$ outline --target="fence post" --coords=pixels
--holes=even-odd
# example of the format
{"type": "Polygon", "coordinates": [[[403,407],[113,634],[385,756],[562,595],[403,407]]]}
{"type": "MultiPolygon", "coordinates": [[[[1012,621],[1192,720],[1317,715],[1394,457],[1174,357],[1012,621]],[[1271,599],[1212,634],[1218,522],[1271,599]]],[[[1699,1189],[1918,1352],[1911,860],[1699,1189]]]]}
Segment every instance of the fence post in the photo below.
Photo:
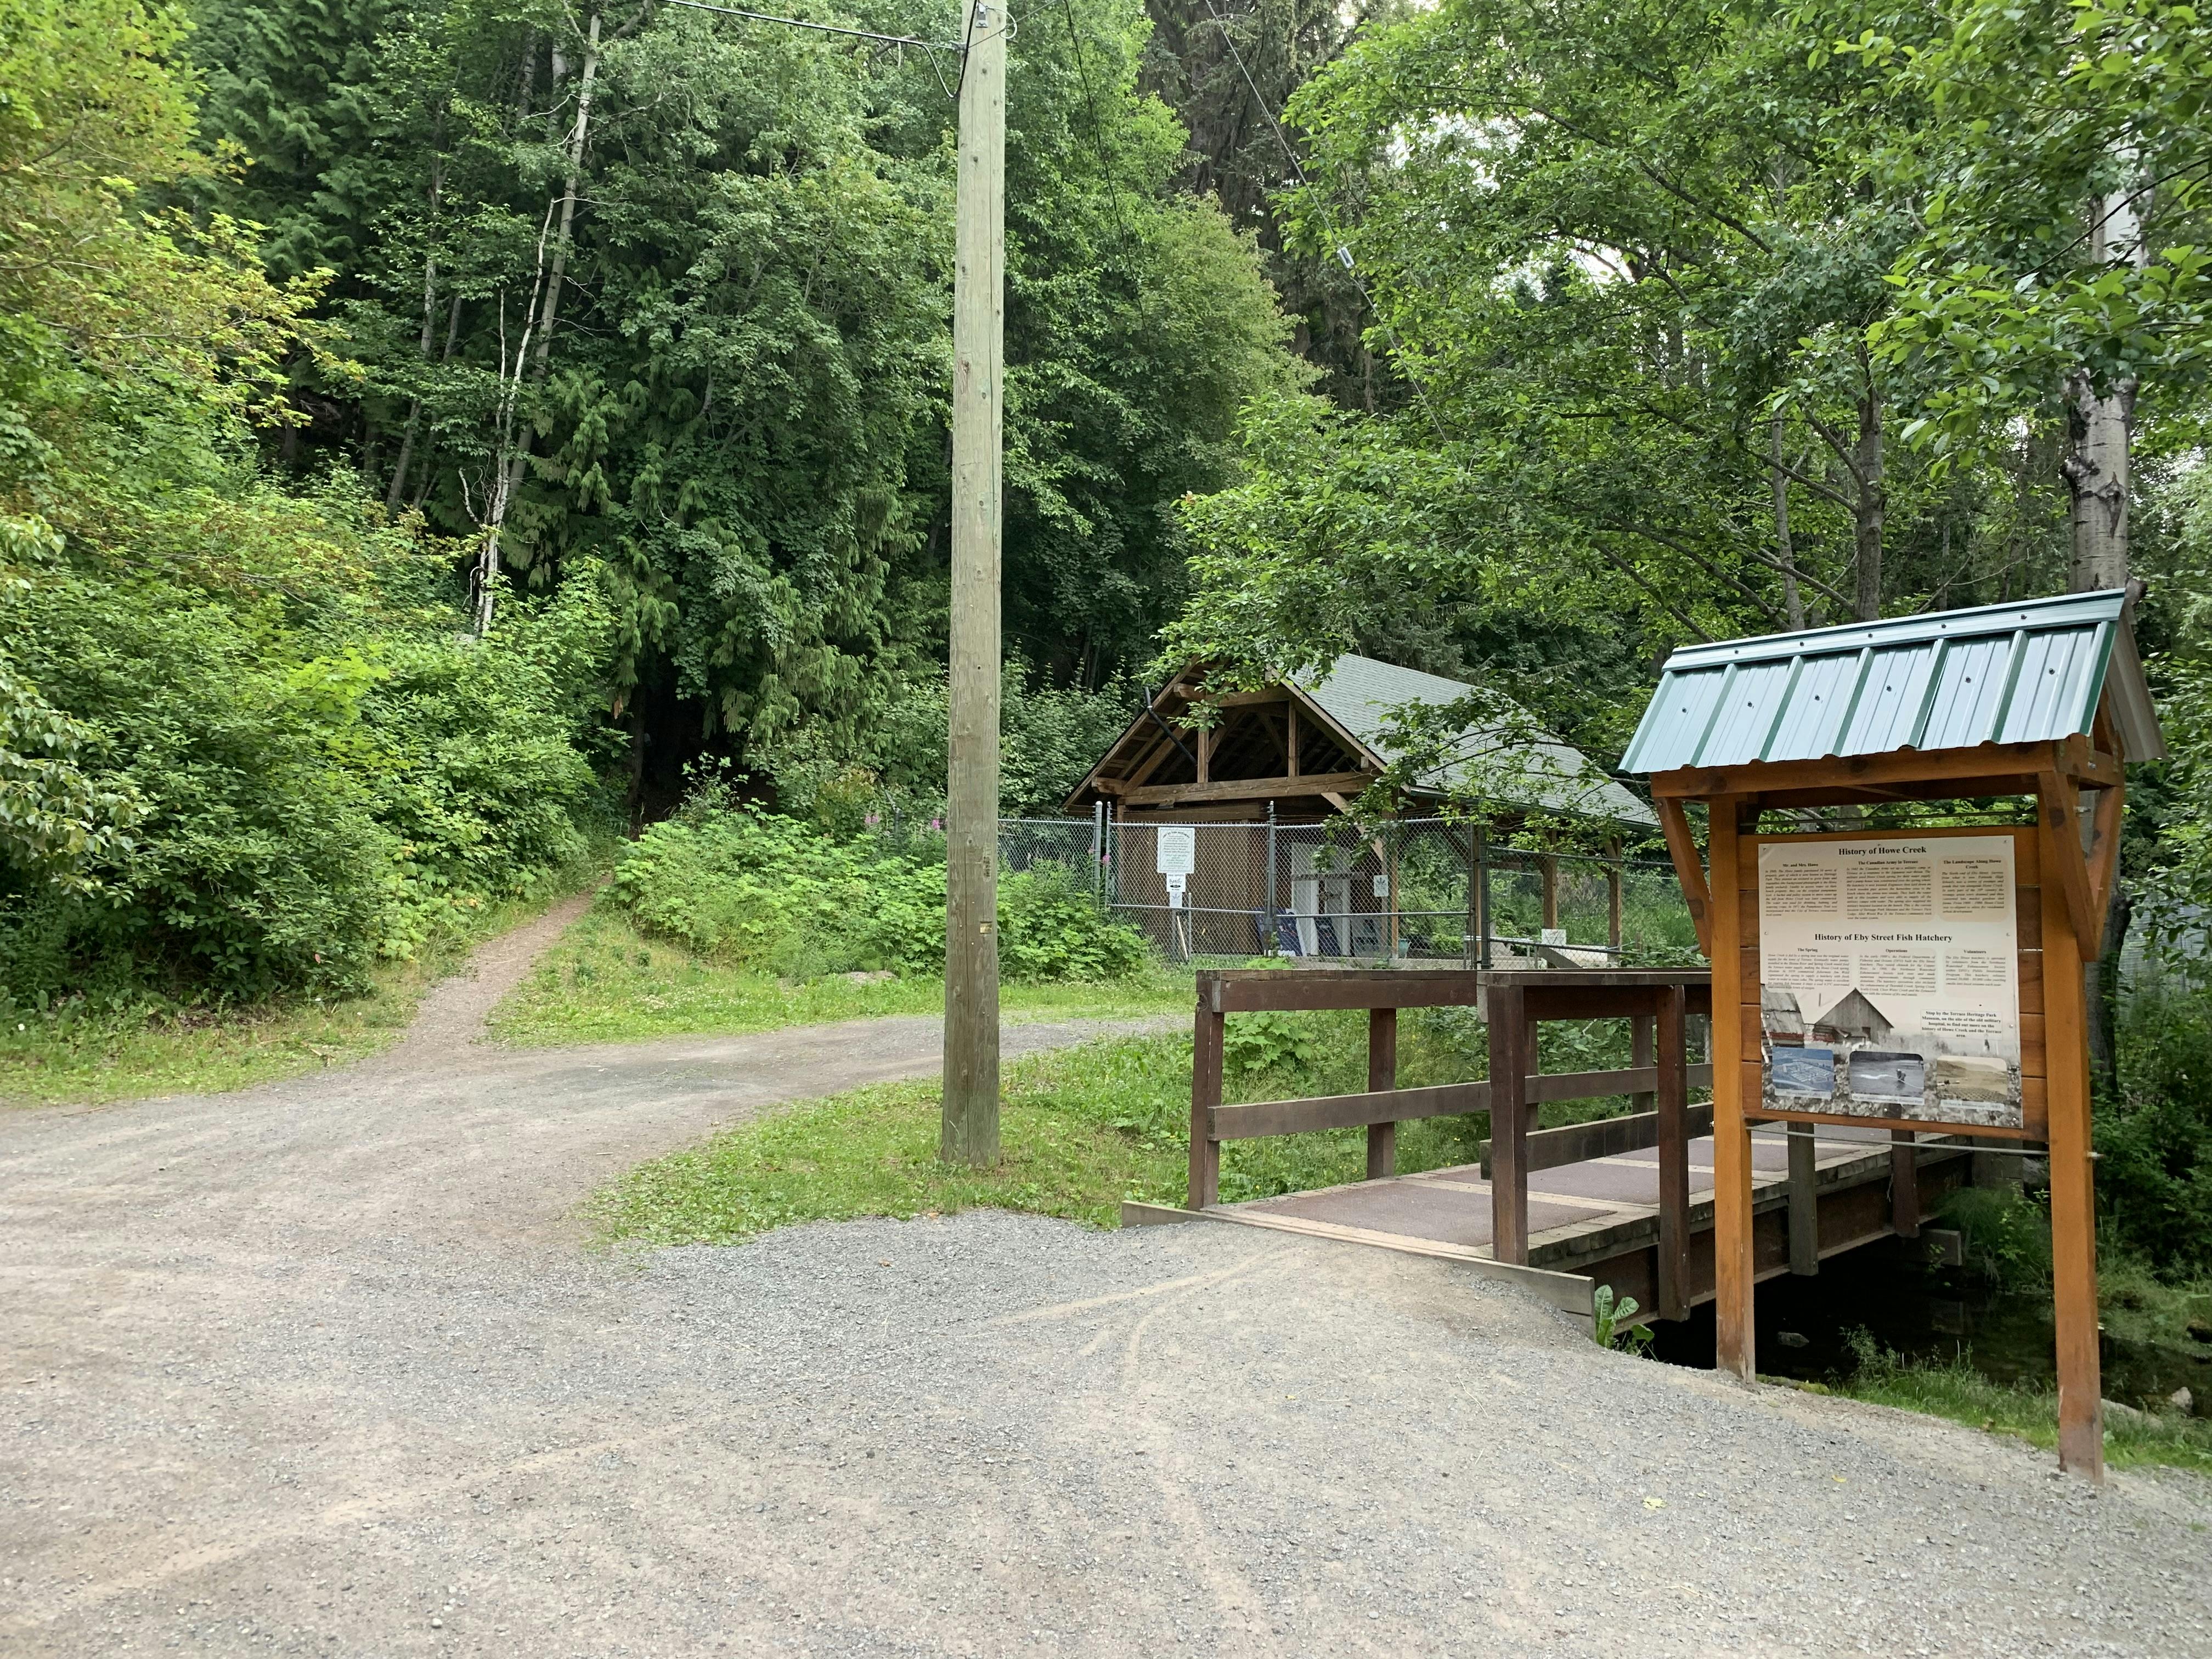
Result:
{"type": "Polygon", "coordinates": [[[1104,899],[1105,801],[1102,799],[1094,803],[1091,854],[1094,896],[1103,903],[1104,899]]]}
{"type": "MultiPolygon", "coordinates": [[[[1631,1065],[1638,1069],[1657,1065],[1655,1044],[1655,1018],[1650,1015],[1639,1015],[1631,1018],[1632,1050],[1631,1065]]],[[[1638,1092],[1631,1097],[1632,1112],[1640,1113],[1657,1110],[1657,1097],[1656,1092],[1638,1092]]]]}
{"type": "Polygon", "coordinates": [[[1277,934],[1279,911],[1277,895],[1278,877],[1276,803],[1271,799],[1267,804],[1266,851],[1267,857],[1265,913],[1266,921],[1262,939],[1263,949],[1272,956],[1279,954],[1280,943],[1277,934]]]}
{"type": "Polygon", "coordinates": [[[1476,914],[1480,968],[1486,970],[1492,967],[1491,938],[1494,929],[1490,886],[1490,866],[1486,856],[1486,832],[1479,825],[1475,831],[1474,849],[1476,891],[1474,900],[1476,914]]]}
{"type": "Polygon", "coordinates": [[[1533,1026],[1527,1016],[1524,994],[1520,984],[1510,982],[1487,987],[1492,1167],[1492,1255],[1498,1261],[1526,1265],[1528,1256],[1526,1134],[1527,1130],[1526,1078],[1533,1065],[1533,1026]]]}
{"type": "Polygon", "coordinates": [[[1677,1321],[1687,1315],[1688,1304],[1686,1280],[1689,1193],[1687,1113],[1686,997],[1683,986],[1678,982],[1662,990],[1656,1012],[1657,1133],[1659,1201],[1656,1287],[1659,1316],[1677,1321]]]}
{"type": "MultiPolygon", "coordinates": [[[[1368,1090],[1370,1093],[1391,1091],[1396,1087],[1398,1011],[1395,1008],[1377,1008],[1370,1011],[1368,1090]]],[[[1368,1124],[1366,1178],[1371,1180],[1395,1176],[1395,1121],[1368,1124]]]]}
{"type": "Polygon", "coordinates": [[[1194,1032],[1194,1070],[1189,1143],[1188,1208],[1194,1211],[1210,1206],[1218,1200],[1219,1142],[1215,1137],[1215,1110],[1221,1103],[1223,1090],[1223,1047],[1225,1018],[1218,1009],[1218,983],[1203,974],[1198,980],[1194,1032]]]}

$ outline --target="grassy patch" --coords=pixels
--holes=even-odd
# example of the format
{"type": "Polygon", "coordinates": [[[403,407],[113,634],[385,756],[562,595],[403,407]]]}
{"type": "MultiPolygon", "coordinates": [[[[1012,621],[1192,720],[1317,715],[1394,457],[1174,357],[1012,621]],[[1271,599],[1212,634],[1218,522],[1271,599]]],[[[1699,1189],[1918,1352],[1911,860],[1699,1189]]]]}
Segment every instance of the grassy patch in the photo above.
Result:
{"type": "Polygon", "coordinates": [[[44,1018],[18,1012],[0,1032],[0,1104],[23,1106],[69,1103],[96,1103],[177,1093],[210,1093],[238,1089],[349,1061],[391,1046],[404,1033],[425,992],[459,965],[479,940],[526,920],[592,873],[586,871],[536,900],[484,907],[466,927],[440,931],[412,959],[379,966],[364,995],[330,999],[306,997],[244,1006],[94,1012],[71,1003],[44,1018]]]}
{"type": "MultiPolygon", "coordinates": [[[[494,1012],[489,1029],[495,1040],[519,1045],[635,1040],[676,1035],[726,1035],[860,1018],[940,1012],[944,1005],[942,980],[934,976],[856,979],[836,975],[788,981],[760,969],[710,959],[641,932],[620,912],[603,903],[578,921],[494,1012]]],[[[1108,982],[1010,983],[1002,988],[1002,1007],[1011,1013],[1039,1017],[1127,1017],[1189,1009],[1193,993],[1189,978],[1164,969],[1108,982]]]]}
{"type": "MultiPolygon", "coordinates": [[[[1965,1356],[1948,1362],[1908,1361],[1863,1338],[1855,1345],[1858,1364],[1851,1377],[1832,1385],[1790,1384],[1814,1392],[1832,1393],[1937,1416],[2051,1449],[2057,1444],[2057,1417],[2056,1391],[2028,1384],[2002,1385],[1977,1372],[1965,1356]]],[[[2172,1412],[2107,1415],[2105,1445],[2107,1462],[2117,1467],[2159,1464],[2212,1473],[2212,1423],[2172,1412]]]]}
{"type": "MultiPolygon", "coordinates": [[[[1111,1225],[1122,1198],[1180,1204],[1187,1176],[1190,1053],[1188,1036],[1115,1038],[1018,1061],[1006,1069],[1001,1112],[1002,1164],[988,1172],[947,1169],[936,1162],[940,1095],[934,1080],[878,1086],[807,1103],[729,1131],[700,1147],[643,1165],[595,1200],[595,1218],[604,1238],[655,1243],[734,1243],[788,1223],[872,1216],[909,1217],[988,1206],[1111,1225]]],[[[1364,1133],[1347,1130],[1232,1143],[1224,1147],[1221,1193],[1231,1200],[1356,1181],[1364,1171],[1364,1133]]],[[[1328,1091],[1364,1061],[1333,1042],[1307,1054],[1231,1073],[1225,1091],[1231,1102],[1328,1091]]],[[[1482,1116],[1409,1122],[1400,1130],[1399,1167],[1407,1172],[1468,1162],[1486,1124],[1482,1116]]],[[[1437,1048],[1415,1040],[1404,1044],[1402,1059],[1414,1067],[1443,1064],[1437,1048]]]]}

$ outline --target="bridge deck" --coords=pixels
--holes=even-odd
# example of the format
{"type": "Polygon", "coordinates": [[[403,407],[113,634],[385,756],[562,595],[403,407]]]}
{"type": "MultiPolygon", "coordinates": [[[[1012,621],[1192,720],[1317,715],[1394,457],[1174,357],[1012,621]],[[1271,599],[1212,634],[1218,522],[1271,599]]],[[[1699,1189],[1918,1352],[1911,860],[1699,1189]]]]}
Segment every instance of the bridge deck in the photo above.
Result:
{"type": "MultiPolygon", "coordinates": [[[[1492,1261],[1492,1186],[1477,1165],[1464,1165],[1209,1207],[1204,1213],[1212,1218],[1425,1255],[1477,1261],[1492,1261]]],[[[1635,1290],[1649,1269],[1632,1259],[1656,1252],[1659,1231],[1659,1152],[1650,1147],[1532,1172],[1528,1176],[1528,1267],[1586,1274],[1606,1267],[1635,1290]]],[[[1893,1176],[1893,1145],[1883,1132],[1824,1128],[1816,1145],[1814,1189],[1820,1208],[1820,1253],[1829,1255],[1894,1230],[1883,1189],[1893,1176]]],[[[1786,1134],[1778,1123],[1753,1129],[1754,1210],[1784,1211],[1790,1201],[1786,1134]]],[[[1688,1145],[1692,1252],[1710,1261],[1713,1142],[1707,1135],[1688,1145]]],[[[1964,1146],[1924,1144],[1915,1150],[1918,1166],[1963,1164],[1971,1152],[1964,1146]]],[[[1710,1268],[1691,1275],[1691,1302],[1711,1299],[1710,1268]]],[[[1762,1262],[1762,1276],[1788,1270],[1785,1259],[1762,1262]]],[[[1922,1197],[1933,1183],[1921,1176],[1922,1197]]]]}

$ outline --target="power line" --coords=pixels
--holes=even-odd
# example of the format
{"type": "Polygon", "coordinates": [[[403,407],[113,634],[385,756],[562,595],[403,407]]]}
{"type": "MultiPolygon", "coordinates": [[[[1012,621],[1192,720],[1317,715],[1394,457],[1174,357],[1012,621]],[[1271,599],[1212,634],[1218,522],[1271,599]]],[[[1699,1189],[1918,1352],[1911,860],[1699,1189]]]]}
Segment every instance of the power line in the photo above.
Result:
{"type": "Polygon", "coordinates": [[[944,90],[957,100],[957,89],[946,82],[934,56],[939,50],[962,53],[963,76],[966,49],[965,43],[934,42],[915,37],[896,35],[843,26],[831,25],[705,3],[702,0],[665,0],[665,3],[756,21],[919,48],[927,52],[944,90]]]}
{"type": "MultiPolygon", "coordinates": [[[[1105,154],[1102,128],[1082,43],[1073,17],[1070,0],[1060,0],[1073,46],[1091,124],[1092,146],[1106,183],[1126,253],[1135,264],[1134,244],[1121,210],[1120,182],[1105,154]]],[[[1137,280],[1141,297],[1141,276],[1137,280]]]]}
{"type": "MultiPolygon", "coordinates": [[[[1243,59],[1225,21],[1211,0],[1206,0],[1206,9],[1267,126],[1273,133],[1300,188],[1310,188],[1310,182],[1295,152],[1243,59]]],[[[1340,243],[1333,252],[1364,305],[1383,331],[1402,368],[1407,356],[1404,344],[1358,274],[1348,244],[1340,243]]],[[[1420,376],[1407,369],[1406,375],[1441,444],[1451,442],[1420,376]]]]}

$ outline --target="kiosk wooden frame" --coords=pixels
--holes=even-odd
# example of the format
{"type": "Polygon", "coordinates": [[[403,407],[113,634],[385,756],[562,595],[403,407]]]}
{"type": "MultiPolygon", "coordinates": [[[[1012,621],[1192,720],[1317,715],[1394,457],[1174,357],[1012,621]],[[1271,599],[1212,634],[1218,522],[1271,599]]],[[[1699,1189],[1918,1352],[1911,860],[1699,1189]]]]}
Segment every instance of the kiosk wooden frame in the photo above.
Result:
{"type": "MultiPolygon", "coordinates": [[[[1712,967],[1717,1360],[1746,1381],[1755,1376],[1750,1122],[1756,1119],[1881,1125],[1904,1139],[1925,1131],[2045,1140],[2050,1158],[2061,1466],[2100,1480],[2103,1472],[2087,1014],[2082,964],[2099,957],[2118,862],[2124,765],[2166,753],[2130,629],[2130,594],[2119,590],[1691,647],[1672,656],[1623,766],[1648,775],[1668,845],[1712,967]],[[1762,816],[1771,811],[1913,802],[1982,803],[2033,797],[2034,821],[1908,826],[1911,835],[2014,833],[2020,957],[2021,1128],[2004,1130],[1776,1109],[1762,1101],[1758,867],[1762,816]],[[1701,859],[1686,808],[1694,801],[1706,807],[1707,842],[1701,859]]],[[[1813,838],[1850,838],[1830,829],[1813,838]]]]}

